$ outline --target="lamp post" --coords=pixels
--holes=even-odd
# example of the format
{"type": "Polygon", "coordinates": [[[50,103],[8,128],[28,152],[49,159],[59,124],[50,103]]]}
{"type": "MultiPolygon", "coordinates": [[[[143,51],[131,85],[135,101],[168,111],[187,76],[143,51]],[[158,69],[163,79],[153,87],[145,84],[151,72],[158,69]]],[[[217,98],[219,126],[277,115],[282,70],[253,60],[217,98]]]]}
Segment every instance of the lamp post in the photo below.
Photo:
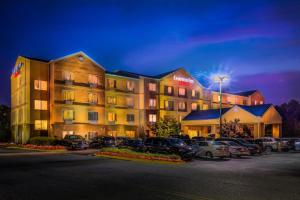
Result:
{"type": "Polygon", "coordinates": [[[220,116],[219,125],[219,133],[221,137],[222,135],[222,85],[225,81],[229,80],[228,76],[224,75],[217,75],[214,77],[214,81],[218,83],[219,83],[219,105],[220,103],[219,108],[220,106],[219,112],[220,116]]]}

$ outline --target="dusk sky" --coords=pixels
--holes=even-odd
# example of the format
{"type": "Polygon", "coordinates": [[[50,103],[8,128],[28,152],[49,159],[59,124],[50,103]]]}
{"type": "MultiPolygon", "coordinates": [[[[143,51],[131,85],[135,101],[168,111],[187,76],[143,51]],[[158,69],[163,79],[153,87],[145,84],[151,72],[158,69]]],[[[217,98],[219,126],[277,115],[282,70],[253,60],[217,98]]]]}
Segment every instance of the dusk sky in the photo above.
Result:
{"type": "Polygon", "coordinates": [[[300,100],[300,1],[266,1],[262,0],[240,1],[227,1],[151,0],[146,1],[142,0],[131,1],[127,0],[69,1],[60,0],[36,1],[1,1],[0,12],[0,76],[1,84],[0,103],[10,104],[10,74],[18,55],[22,55],[44,59],[54,59],[82,50],[108,70],[120,69],[152,75],[165,72],[180,67],[184,67],[202,82],[209,74],[219,71],[231,73],[232,79],[227,90],[236,91],[259,89],[265,96],[268,103],[280,104],[294,98],[300,100]]]}

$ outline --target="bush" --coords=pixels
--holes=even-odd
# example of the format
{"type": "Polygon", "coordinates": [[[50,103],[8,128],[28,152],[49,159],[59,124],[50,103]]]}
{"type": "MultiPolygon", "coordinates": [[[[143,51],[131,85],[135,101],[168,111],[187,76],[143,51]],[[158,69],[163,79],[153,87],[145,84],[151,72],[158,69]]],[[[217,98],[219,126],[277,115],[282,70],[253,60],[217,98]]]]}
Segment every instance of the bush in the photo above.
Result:
{"type": "Polygon", "coordinates": [[[55,139],[51,137],[33,137],[32,139],[31,137],[28,143],[30,144],[37,145],[54,145],[55,141],[55,139]]]}

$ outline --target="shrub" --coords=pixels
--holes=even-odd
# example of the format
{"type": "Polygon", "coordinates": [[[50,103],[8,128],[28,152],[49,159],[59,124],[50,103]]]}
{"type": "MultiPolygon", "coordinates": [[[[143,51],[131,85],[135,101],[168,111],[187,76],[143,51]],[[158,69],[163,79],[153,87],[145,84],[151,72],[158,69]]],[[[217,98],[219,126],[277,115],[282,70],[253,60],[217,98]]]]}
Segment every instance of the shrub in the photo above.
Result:
{"type": "Polygon", "coordinates": [[[51,137],[33,137],[32,139],[31,137],[28,143],[30,144],[37,145],[53,145],[55,141],[55,139],[51,137]]]}

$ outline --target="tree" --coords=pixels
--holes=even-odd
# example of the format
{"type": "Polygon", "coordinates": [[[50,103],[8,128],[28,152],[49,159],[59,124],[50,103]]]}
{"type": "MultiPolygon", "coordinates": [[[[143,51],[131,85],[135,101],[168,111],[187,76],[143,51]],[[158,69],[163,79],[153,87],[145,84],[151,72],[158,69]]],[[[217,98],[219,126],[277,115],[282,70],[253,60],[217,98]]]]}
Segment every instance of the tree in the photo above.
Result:
{"type": "Polygon", "coordinates": [[[156,136],[161,137],[166,137],[172,135],[178,135],[180,132],[180,125],[176,119],[171,117],[166,117],[163,119],[161,118],[158,122],[154,123],[151,127],[151,130],[156,136]]]}
{"type": "Polygon", "coordinates": [[[240,120],[239,119],[235,119],[232,121],[228,121],[225,119],[224,118],[224,123],[222,125],[222,137],[243,137],[244,135],[243,131],[243,127],[239,124],[240,120]]]}
{"type": "Polygon", "coordinates": [[[10,124],[10,114],[11,110],[8,106],[2,105],[0,105],[0,141],[7,141],[9,140],[11,135],[10,124]]]}

